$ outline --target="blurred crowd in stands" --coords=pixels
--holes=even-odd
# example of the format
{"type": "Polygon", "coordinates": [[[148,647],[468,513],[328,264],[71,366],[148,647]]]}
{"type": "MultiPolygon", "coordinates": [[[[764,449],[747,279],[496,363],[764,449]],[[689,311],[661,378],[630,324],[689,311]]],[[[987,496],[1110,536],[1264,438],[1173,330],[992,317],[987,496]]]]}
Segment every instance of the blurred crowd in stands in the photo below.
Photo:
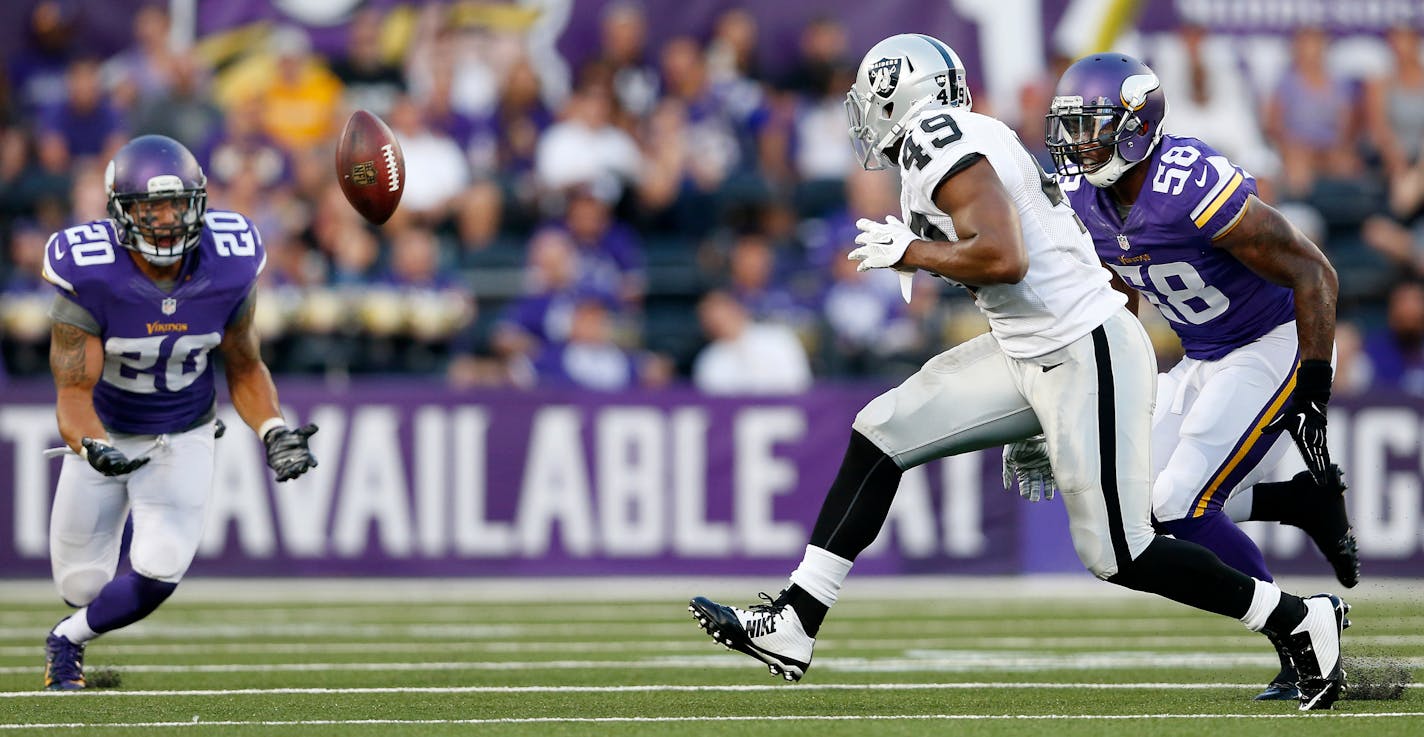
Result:
{"type": "MultiPolygon", "coordinates": [[[[329,376],[396,373],[443,377],[451,386],[547,386],[610,390],[691,382],[709,392],[787,392],[805,388],[814,378],[900,380],[928,357],[986,329],[967,296],[923,274],[916,278],[914,301],[904,304],[892,274],[859,274],[847,259],[858,217],[881,218],[899,209],[894,173],[860,171],[848,143],[843,103],[859,54],[835,17],[817,18],[803,28],[797,64],[773,78],[760,70],[755,16],[729,8],[702,35],[650,39],[645,7],[625,0],[604,8],[598,56],[574,69],[567,94],[552,91],[528,56],[519,24],[456,23],[447,4],[419,8],[397,34],[389,17],[368,8],[354,17],[345,54],[319,55],[304,29],[286,25],[248,39],[248,53],[213,63],[216,53],[171,50],[166,3],[147,6],[132,18],[132,45],[107,59],[86,54],[57,3],[39,2],[30,18],[27,46],[5,50],[0,139],[0,342],[6,375],[45,375],[50,291],[39,276],[46,237],[69,224],[105,217],[103,167],[114,150],[133,134],[174,136],[197,154],[209,177],[210,207],[241,211],[258,223],[268,252],[257,315],[269,365],[278,373],[329,376]],[[347,114],[361,107],[382,115],[402,142],[408,181],[397,216],[377,230],[347,206],[333,177],[332,148],[347,114]]],[[[1271,86],[1254,85],[1222,38],[1183,28],[1179,43],[1142,51],[1162,77],[1170,102],[1167,130],[1202,138],[1256,174],[1262,194],[1325,250],[1341,273],[1338,392],[1391,386],[1424,396],[1424,74],[1418,33],[1401,27],[1386,34],[1390,58],[1354,71],[1328,63],[1332,39],[1321,30],[1301,30],[1290,41],[1291,61],[1271,86]]],[[[1071,59],[1057,59],[1039,81],[1023,88],[1020,111],[995,111],[976,96],[976,109],[1009,119],[1046,166],[1041,127],[1056,76],[1071,59]]],[[[1164,367],[1175,361],[1179,347],[1156,313],[1147,318],[1164,367]]]]}

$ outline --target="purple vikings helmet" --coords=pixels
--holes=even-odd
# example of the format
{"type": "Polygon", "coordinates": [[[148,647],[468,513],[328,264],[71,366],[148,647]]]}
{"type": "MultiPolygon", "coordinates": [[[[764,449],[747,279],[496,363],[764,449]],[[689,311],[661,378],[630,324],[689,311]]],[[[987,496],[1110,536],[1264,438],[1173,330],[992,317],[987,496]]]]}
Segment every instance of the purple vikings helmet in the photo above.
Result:
{"type": "Polygon", "coordinates": [[[159,267],[177,263],[187,251],[197,246],[200,240],[206,206],[206,178],[194,155],[179,142],[161,135],[145,135],[134,139],[119,149],[108,165],[105,176],[108,213],[115,222],[122,245],[139,253],[149,262],[159,267]],[[136,208],[135,203],[156,203],[171,200],[173,209],[168,218],[157,214],[152,206],[136,208]]]}
{"type": "Polygon", "coordinates": [[[1148,157],[1162,134],[1162,124],[1167,112],[1167,102],[1156,74],[1144,63],[1132,57],[1116,53],[1101,53],[1082,58],[1067,69],[1058,83],[1047,119],[1046,143],[1058,172],[1066,176],[1081,174],[1094,186],[1102,188],[1112,185],[1130,168],[1148,157]]]}

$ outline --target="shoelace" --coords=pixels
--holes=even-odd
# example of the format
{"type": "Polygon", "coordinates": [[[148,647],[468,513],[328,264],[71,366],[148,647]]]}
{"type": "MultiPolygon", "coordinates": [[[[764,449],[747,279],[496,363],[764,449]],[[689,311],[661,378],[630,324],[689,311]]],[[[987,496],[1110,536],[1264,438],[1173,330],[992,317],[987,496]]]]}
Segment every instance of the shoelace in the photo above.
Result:
{"type": "Polygon", "coordinates": [[[777,603],[776,599],[764,592],[759,592],[758,597],[767,603],[750,606],[749,611],[759,613],[764,613],[775,617],[785,605],[777,603]]]}

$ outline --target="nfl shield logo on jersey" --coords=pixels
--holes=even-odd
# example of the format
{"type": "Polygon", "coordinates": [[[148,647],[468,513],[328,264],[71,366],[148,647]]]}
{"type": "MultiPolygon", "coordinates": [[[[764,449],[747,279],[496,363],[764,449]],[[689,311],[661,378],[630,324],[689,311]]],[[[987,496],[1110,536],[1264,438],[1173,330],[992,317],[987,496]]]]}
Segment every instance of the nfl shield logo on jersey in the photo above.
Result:
{"type": "Polygon", "coordinates": [[[161,304],[161,310],[164,315],[172,315],[176,312],[177,306],[177,300],[174,298],[165,298],[161,304]]]}
{"type": "Polygon", "coordinates": [[[1117,241],[1120,248],[1125,251],[1130,250],[1130,244],[1127,237],[1123,234],[1117,234],[1117,241]]]}
{"type": "Polygon", "coordinates": [[[897,87],[901,64],[901,58],[885,58],[878,61],[872,66],[868,74],[872,91],[883,98],[890,98],[897,87]]]}

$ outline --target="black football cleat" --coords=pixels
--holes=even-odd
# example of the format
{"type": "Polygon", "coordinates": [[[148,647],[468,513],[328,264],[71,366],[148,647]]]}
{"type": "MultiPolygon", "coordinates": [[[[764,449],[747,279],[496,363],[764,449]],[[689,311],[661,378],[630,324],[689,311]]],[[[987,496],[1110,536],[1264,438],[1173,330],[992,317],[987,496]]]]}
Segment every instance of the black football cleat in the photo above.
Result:
{"type": "Polygon", "coordinates": [[[1290,633],[1276,636],[1288,653],[1297,674],[1299,710],[1327,710],[1343,695],[1346,689],[1346,674],[1342,667],[1341,634],[1348,621],[1346,616],[1351,606],[1333,594],[1318,594],[1304,599],[1307,614],[1290,633]]]}
{"type": "Polygon", "coordinates": [[[1260,694],[1255,696],[1253,700],[1260,701],[1271,701],[1275,700],[1290,701],[1299,701],[1299,690],[1296,685],[1297,675],[1288,653],[1283,644],[1275,637],[1267,635],[1277,652],[1281,667],[1278,673],[1260,694]]]}
{"type": "MultiPolygon", "coordinates": [[[[1302,502],[1299,507],[1299,517],[1288,522],[1303,530],[1328,561],[1341,584],[1347,588],[1357,586],[1360,570],[1358,547],[1349,521],[1344,492],[1348,488],[1343,482],[1337,487],[1323,487],[1315,483],[1307,470],[1297,475],[1293,480],[1300,481],[1304,490],[1302,502]]],[[[1340,471],[1336,465],[1334,474],[1339,478],[1340,471]]]]}

